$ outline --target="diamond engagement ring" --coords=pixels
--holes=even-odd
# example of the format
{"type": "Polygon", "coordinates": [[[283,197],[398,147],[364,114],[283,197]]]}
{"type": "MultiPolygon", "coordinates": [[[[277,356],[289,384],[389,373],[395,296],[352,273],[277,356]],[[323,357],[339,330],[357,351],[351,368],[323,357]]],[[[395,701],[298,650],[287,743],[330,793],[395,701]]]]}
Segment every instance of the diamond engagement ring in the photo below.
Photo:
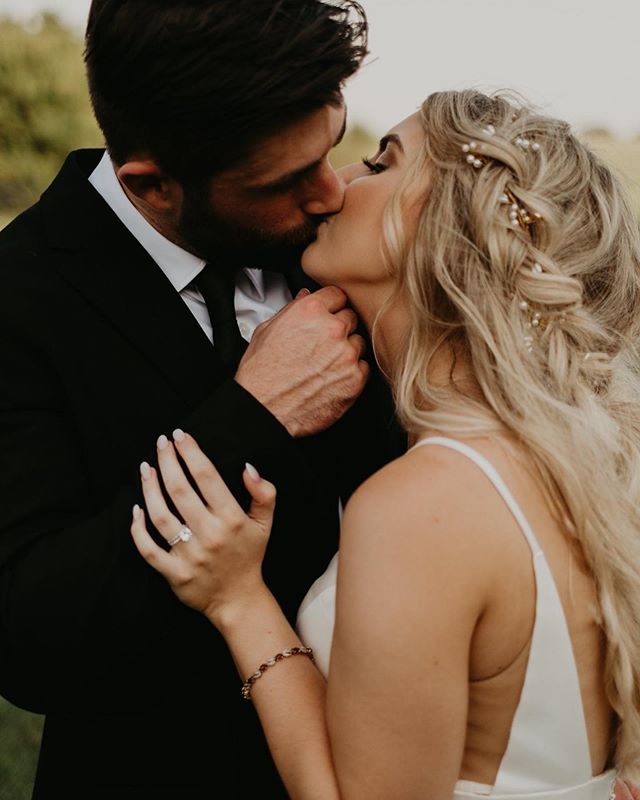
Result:
{"type": "Polygon", "coordinates": [[[169,546],[173,546],[181,542],[188,542],[192,538],[193,534],[191,530],[185,525],[182,526],[174,538],[168,541],[169,546]]]}

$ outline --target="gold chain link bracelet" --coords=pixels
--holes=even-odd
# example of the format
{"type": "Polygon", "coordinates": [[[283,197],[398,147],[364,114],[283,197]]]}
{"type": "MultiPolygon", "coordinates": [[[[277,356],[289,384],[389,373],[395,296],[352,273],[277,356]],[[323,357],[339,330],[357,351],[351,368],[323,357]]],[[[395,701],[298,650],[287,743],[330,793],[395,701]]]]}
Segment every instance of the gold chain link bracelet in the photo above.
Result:
{"type": "Polygon", "coordinates": [[[259,666],[256,672],[251,675],[245,682],[242,687],[242,697],[246,700],[250,700],[251,689],[253,685],[269,667],[273,666],[280,661],[295,655],[305,655],[314,662],[313,649],[302,646],[297,646],[283,651],[277,654],[259,666]]]}

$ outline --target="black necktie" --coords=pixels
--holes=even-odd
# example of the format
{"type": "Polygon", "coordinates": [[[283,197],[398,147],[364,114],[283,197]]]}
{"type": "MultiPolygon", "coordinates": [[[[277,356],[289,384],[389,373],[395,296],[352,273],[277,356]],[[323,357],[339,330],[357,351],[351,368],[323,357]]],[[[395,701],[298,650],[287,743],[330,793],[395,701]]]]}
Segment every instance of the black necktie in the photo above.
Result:
{"type": "Polygon", "coordinates": [[[216,352],[229,374],[234,374],[248,344],[241,336],[237,321],[234,302],[236,273],[219,265],[207,264],[197,277],[195,282],[204,299],[208,310],[213,332],[213,339],[216,352]]]}

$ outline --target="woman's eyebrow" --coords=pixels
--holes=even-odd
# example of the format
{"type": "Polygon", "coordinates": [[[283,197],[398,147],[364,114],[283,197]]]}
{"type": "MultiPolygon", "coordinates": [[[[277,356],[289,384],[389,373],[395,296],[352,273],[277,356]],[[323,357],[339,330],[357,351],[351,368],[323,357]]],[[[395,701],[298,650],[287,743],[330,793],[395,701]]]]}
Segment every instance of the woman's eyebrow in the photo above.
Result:
{"type": "Polygon", "coordinates": [[[404,150],[402,142],[400,138],[397,134],[388,134],[381,139],[379,144],[380,152],[384,152],[389,144],[396,144],[401,152],[404,153],[404,150]]]}

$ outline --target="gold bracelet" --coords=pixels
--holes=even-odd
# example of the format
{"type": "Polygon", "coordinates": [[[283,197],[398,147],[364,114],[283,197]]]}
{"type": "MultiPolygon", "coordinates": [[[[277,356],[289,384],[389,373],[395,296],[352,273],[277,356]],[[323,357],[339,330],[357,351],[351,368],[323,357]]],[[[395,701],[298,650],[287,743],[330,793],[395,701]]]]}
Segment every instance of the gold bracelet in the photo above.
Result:
{"type": "Polygon", "coordinates": [[[258,670],[249,677],[242,686],[242,697],[246,700],[250,700],[251,689],[253,685],[269,667],[273,666],[280,661],[295,655],[306,655],[313,662],[314,658],[312,649],[303,646],[299,647],[297,646],[283,651],[279,653],[259,666],[258,670]]]}

